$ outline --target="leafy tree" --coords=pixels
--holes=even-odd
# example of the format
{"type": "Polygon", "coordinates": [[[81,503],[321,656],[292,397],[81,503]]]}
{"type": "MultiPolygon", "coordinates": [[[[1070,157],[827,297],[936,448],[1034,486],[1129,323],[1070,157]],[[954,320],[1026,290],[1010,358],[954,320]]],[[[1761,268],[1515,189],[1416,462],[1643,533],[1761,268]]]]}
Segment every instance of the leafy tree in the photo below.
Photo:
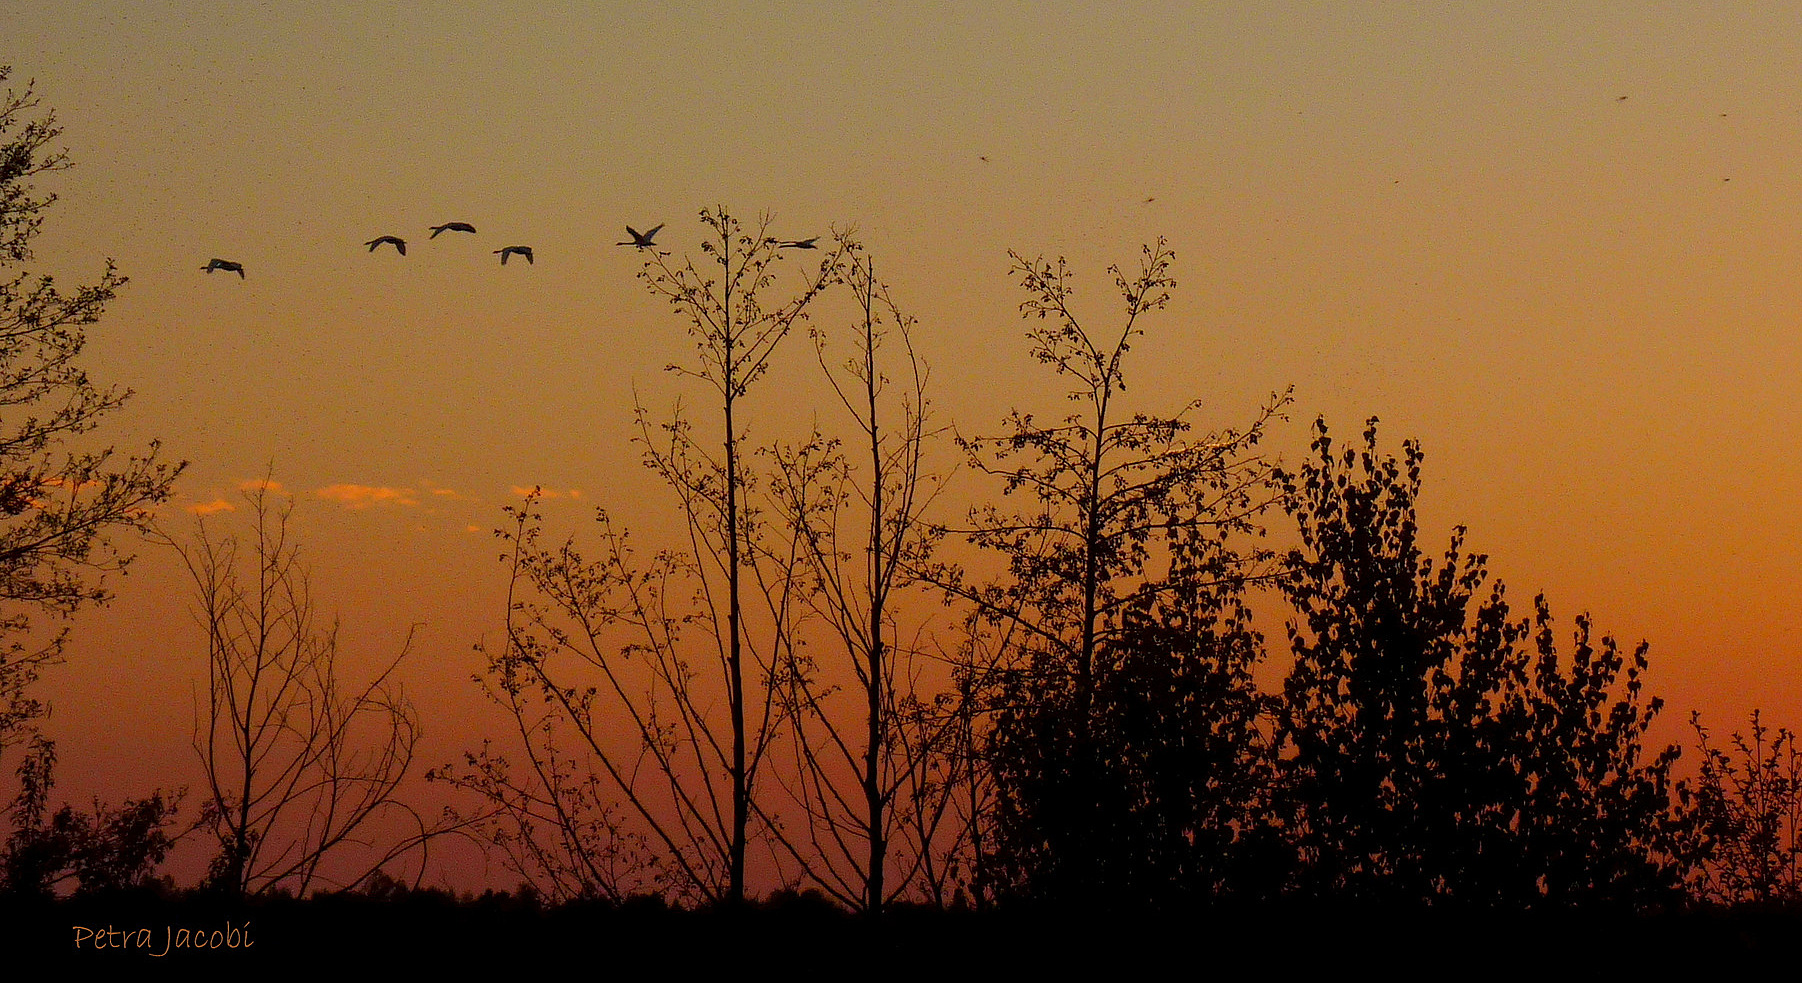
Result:
{"type": "Polygon", "coordinates": [[[1259,693],[1251,674],[1264,649],[1240,597],[1209,590],[1128,614],[1102,648],[1095,690],[1083,720],[1067,672],[1045,657],[1001,677],[988,755],[996,786],[991,863],[1005,893],[1021,898],[1107,907],[1177,907],[1226,897],[1255,898],[1275,891],[1266,869],[1272,844],[1265,824],[1275,772],[1267,724],[1270,702],[1259,693]],[[1087,724],[1087,759],[1075,737],[1082,722],[1087,724]]]}
{"type": "Polygon", "coordinates": [[[1244,429],[1197,433],[1188,418],[1199,402],[1170,418],[1123,411],[1124,362],[1144,316],[1164,308],[1173,285],[1172,254],[1161,241],[1146,248],[1136,276],[1109,268],[1124,308],[1119,327],[1101,335],[1087,330],[1072,308],[1072,275],[1065,263],[1014,257],[1034,358],[1074,381],[1067,397],[1081,409],[1050,426],[1016,410],[1007,417],[1002,434],[960,441],[974,467],[1001,480],[1003,494],[1027,500],[1020,513],[989,505],[971,513],[970,542],[1006,560],[1005,576],[973,585],[954,567],[939,570],[938,581],[974,606],[993,634],[995,664],[982,672],[993,713],[987,753],[994,784],[991,851],[1000,889],[1031,897],[1138,904],[1217,882],[1245,795],[1255,795],[1259,698],[1249,676],[1261,650],[1242,603],[1243,590],[1270,554],[1240,541],[1259,531],[1255,519],[1277,498],[1277,468],[1255,452],[1265,426],[1289,398],[1275,395],[1244,429]],[[1167,849],[1186,853],[1180,863],[1162,864],[1167,849]],[[1161,770],[1181,758],[1182,774],[1161,770]]]}
{"type": "MultiPolygon", "coordinates": [[[[65,154],[51,149],[60,132],[51,113],[35,114],[38,104],[29,83],[23,92],[8,88],[0,102],[0,751],[33,737],[33,724],[47,708],[28,691],[41,670],[61,658],[67,627],[45,634],[32,620],[34,610],[66,618],[85,605],[106,601],[105,573],[123,570],[131,557],[115,548],[111,534],[146,528],[150,509],[165,500],[184,464],[158,463],[156,441],[141,455],[119,460],[111,448],[82,448],[82,439],[131,396],[130,389],[95,385],[78,363],[86,342],[84,327],[96,323],[125,280],[109,260],[98,281],[65,294],[48,275],[34,276],[21,267],[32,259],[31,244],[55,195],[38,192],[31,179],[70,166],[65,154]]],[[[0,82],[10,77],[10,68],[0,65],[0,82]]]]}
{"type": "Polygon", "coordinates": [[[1461,526],[1438,564],[1421,552],[1416,515],[1423,455],[1417,442],[1405,442],[1402,460],[1379,454],[1374,417],[1358,445],[1336,452],[1324,421],[1316,421],[1311,459],[1291,487],[1290,507],[1303,543],[1292,555],[1285,590],[1299,617],[1287,630],[1296,661],[1285,682],[1286,793],[1299,859],[1297,886],[1304,892],[1403,903],[1444,901],[1520,907],[1597,902],[1638,904],[1670,899],[1682,879],[1670,775],[1678,747],[1647,756],[1641,744],[1663,703],[1642,693],[1647,649],[1643,643],[1629,655],[1611,637],[1594,646],[1588,617],[1577,617],[1572,652],[1560,655],[1547,601],[1537,597],[1531,619],[1512,620],[1501,583],[1486,588],[1486,556],[1465,554],[1461,526]]]}
{"type": "Polygon", "coordinates": [[[49,794],[54,784],[54,744],[39,735],[17,771],[20,789],[11,809],[13,832],[0,855],[0,888],[18,897],[47,898],[71,880],[77,895],[119,891],[145,884],[175,843],[168,831],[174,826],[179,796],[158,791],[143,800],[129,800],[115,810],[95,800],[91,814],[78,812],[67,804],[51,815],[48,810],[49,794]]]}

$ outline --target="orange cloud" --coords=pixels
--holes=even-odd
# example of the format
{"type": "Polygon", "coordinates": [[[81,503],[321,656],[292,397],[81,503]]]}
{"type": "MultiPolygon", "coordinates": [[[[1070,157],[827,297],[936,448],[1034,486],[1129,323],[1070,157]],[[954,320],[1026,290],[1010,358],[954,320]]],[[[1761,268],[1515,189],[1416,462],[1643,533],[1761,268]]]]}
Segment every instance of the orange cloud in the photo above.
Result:
{"type": "MultiPolygon", "coordinates": [[[[578,499],[582,497],[581,489],[573,489],[563,490],[540,487],[537,490],[540,497],[548,499],[568,497],[574,499],[578,499]]],[[[533,493],[534,489],[530,487],[515,485],[510,487],[511,494],[522,497],[533,493]]]]}
{"type": "Polygon", "coordinates": [[[419,502],[413,489],[353,484],[335,484],[314,491],[317,497],[336,502],[347,508],[360,510],[376,504],[391,504],[403,506],[416,506],[419,502]]]}
{"type": "Polygon", "coordinates": [[[60,476],[45,478],[40,482],[40,486],[59,488],[73,488],[77,493],[102,487],[103,482],[96,480],[91,480],[73,484],[60,476]]]}
{"type": "Polygon", "coordinates": [[[282,493],[286,490],[281,482],[266,478],[242,481],[237,486],[239,490],[250,492],[261,490],[278,494],[282,493]]]}
{"type": "Polygon", "coordinates": [[[210,502],[196,504],[186,507],[186,511],[199,516],[204,516],[223,511],[235,511],[236,507],[233,503],[223,498],[218,498],[210,502]]]}

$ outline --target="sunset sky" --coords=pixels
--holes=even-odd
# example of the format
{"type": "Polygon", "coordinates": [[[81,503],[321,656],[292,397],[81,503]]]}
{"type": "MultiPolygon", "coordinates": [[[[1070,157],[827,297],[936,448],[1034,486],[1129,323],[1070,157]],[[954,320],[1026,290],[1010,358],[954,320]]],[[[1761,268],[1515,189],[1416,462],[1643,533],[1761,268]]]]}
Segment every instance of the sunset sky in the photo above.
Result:
{"type": "MultiPolygon", "coordinates": [[[[1588,609],[1601,631],[1652,643],[1652,689],[1669,701],[1667,740],[1692,707],[1725,731],[1757,704],[1775,724],[1802,725],[1795,596],[1802,585],[1802,280],[1797,136],[1802,126],[1802,12],[1777,4],[1009,3],[421,3],[210,4],[40,0],[0,11],[1,59],[56,112],[74,168],[39,182],[58,195],[30,268],[83,284],[111,257],[132,280],[90,335],[89,372],[138,391],[102,436],[128,450],[154,437],[190,465],[164,518],[174,533],[243,516],[239,488],[267,473],[298,497],[298,529],[321,605],[341,615],[346,658],[373,666],[421,622],[405,683],[426,714],[428,764],[479,741],[473,644],[501,633],[500,507],[542,483],[555,528],[576,530],[596,504],[654,535],[673,510],[630,446],[634,392],[655,415],[701,391],[661,370],[693,352],[683,324],[635,278],[642,257],[614,241],[661,222],[660,246],[695,253],[702,206],[769,214],[785,239],[854,227],[917,329],[940,419],[966,433],[992,432],[1008,408],[1062,413],[1059,382],[1028,356],[1008,254],[1067,256],[1093,324],[1116,323],[1107,265],[1136,267],[1140,245],[1167,237],[1180,286],[1128,364],[1132,408],[1164,413],[1201,397],[1203,424],[1243,425],[1268,393],[1293,385],[1295,402],[1268,449],[1298,464],[1318,413],[1348,440],[1375,414],[1391,450],[1416,437],[1426,450],[1425,540],[1436,552],[1459,522],[1524,613],[1542,589],[1562,623],[1588,609]],[[532,245],[537,263],[498,265],[493,249],[532,245]],[[242,262],[247,278],[199,272],[213,256],[242,262]],[[383,233],[408,238],[408,256],[362,246],[383,233]],[[428,227],[456,219],[480,230],[427,241],[428,227]]],[[[146,545],[112,607],[80,615],[66,665],[45,679],[69,799],[197,782],[188,738],[206,650],[176,558],[146,545]]],[[[747,414],[757,443],[840,422],[820,394],[805,339],[795,338],[747,414]]]]}

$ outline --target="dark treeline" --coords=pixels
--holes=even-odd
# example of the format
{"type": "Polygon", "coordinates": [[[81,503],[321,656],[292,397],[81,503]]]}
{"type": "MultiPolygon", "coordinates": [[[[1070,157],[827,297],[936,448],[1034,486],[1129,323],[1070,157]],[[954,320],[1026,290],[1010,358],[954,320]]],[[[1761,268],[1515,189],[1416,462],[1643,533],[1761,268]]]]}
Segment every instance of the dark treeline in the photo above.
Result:
{"type": "MultiPolygon", "coordinates": [[[[1459,528],[1437,540],[1417,524],[1425,458],[1418,443],[1384,444],[1373,417],[1351,441],[1316,419],[1308,454],[1289,464],[1263,450],[1292,397],[1278,392],[1235,427],[1205,427],[1199,400],[1162,417],[1130,398],[1131,350],[1170,300],[1174,255],[1160,240],[1133,270],[1112,269],[1114,306],[1099,324],[1080,314],[1065,262],[1013,256],[1029,356],[1048,385],[1026,402],[1070,410],[1048,421],[1023,408],[977,436],[938,423],[913,325],[849,233],[796,241],[712,208],[698,260],[645,245],[642,280],[686,322],[696,355],[672,371],[707,397],[705,416],[638,408],[638,448],[680,509],[687,546],[643,549],[607,510],[587,532],[547,541],[537,495],[507,510],[505,640],[485,648],[481,684],[509,729],[424,775],[458,803],[435,819],[408,803],[422,713],[392,683],[408,645],[370,682],[338,677],[334,625],[318,617],[272,482],[249,493],[249,528],[172,533],[150,521],[182,467],[78,446],[130,393],[95,387],[74,363],[121,276],[67,294],[21,271],[0,285],[0,630],[0,750],[18,782],[0,869],[9,912],[170,909],[203,920],[251,911],[286,924],[423,926],[488,917],[551,945],[572,912],[605,912],[625,938],[684,915],[728,911],[840,925],[911,924],[959,938],[981,919],[1158,919],[1206,908],[1220,933],[1273,913],[1336,911],[1655,917],[1797,901],[1802,752],[1757,716],[1722,748],[1693,714],[1695,766],[1679,772],[1684,749],[1647,743],[1663,702],[1647,693],[1648,646],[1624,647],[1580,615],[1560,624],[1545,596],[1515,608],[1459,528]],[[207,787],[82,808],[53,805],[56,752],[31,686],[64,643],[28,615],[68,616],[107,597],[98,575],[129,560],[106,537],[143,530],[180,550],[207,638],[208,687],[193,741],[207,787]],[[773,366],[817,363],[826,420],[798,440],[752,443],[757,393],[773,366]],[[517,887],[463,899],[419,888],[424,847],[450,835],[479,841],[517,887]],[[174,844],[193,836],[214,858],[200,884],[176,885],[159,871],[174,844]],[[953,481],[973,488],[974,508],[945,505],[953,481]]],[[[0,265],[20,268],[47,204],[29,178],[64,165],[28,90],[0,103],[0,265]]]]}
{"type": "Polygon", "coordinates": [[[674,904],[742,903],[746,849],[769,856],[780,880],[866,914],[900,902],[947,908],[1123,913],[1324,904],[1385,909],[1671,911],[1699,904],[1783,900],[1793,893],[1801,795],[1789,732],[1762,728],[1723,752],[1695,721],[1701,773],[1680,778],[1681,747],[1647,744],[1663,703],[1645,691],[1648,647],[1625,648],[1580,614],[1561,626],[1543,595],[1519,613],[1458,528],[1432,546],[1417,523],[1425,455],[1413,441],[1386,450],[1374,418],[1349,442],[1317,419],[1308,455],[1288,466],[1261,451],[1291,397],[1279,392],[1236,428],[1203,429],[1199,402],[1157,417],[1126,398],[1131,347],[1169,299],[1173,256],[1162,242],[1146,248],[1137,271],[1111,270],[1119,307],[1103,329],[1084,324],[1064,262],[1014,257],[1031,356],[1074,412],[1049,422],[1018,409],[991,435],[955,436],[932,425],[924,371],[909,329],[859,244],[844,236],[782,303],[759,302],[784,260],[770,231],[710,210],[704,274],[659,252],[646,262],[646,281],[690,319],[700,361],[677,371],[710,387],[726,419],[811,304],[849,286],[858,297],[848,373],[835,375],[828,328],[808,332],[856,437],[811,436],[745,456],[742,417],[709,442],[686,418],[660,423],[639,407],[645,459],[674,489],[701,556],[661,551],[646,559],[605,510],[585,552],[581,533],[546,547],[536,498],[511,511],[508,642],[489,651],[488,692],[516,723],[517,742],[494,742],[433,774],[483,804],[464,812],[530,888],[555,901],[659,896],[674,904]],[[926,464],[953,451],[992,498],[950,519],[929,513],[947,482],[926,464]],[[1263,624],[1283,624],[1283,642],[1270,644],[1263,624]]]}

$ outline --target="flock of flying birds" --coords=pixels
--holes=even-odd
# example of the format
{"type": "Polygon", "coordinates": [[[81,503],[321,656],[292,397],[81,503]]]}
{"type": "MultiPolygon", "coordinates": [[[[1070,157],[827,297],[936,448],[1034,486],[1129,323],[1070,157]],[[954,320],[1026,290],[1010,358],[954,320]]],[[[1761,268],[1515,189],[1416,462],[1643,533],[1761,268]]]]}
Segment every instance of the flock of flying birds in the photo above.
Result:
{"type": "MultiPolygon", "coordinates": [[[[629,225],[625,227],[630,239],[614,245],[646,249],[655,247],[654,237],[665,225],[661,224],[641,233],[629,225]]],[[[400,256],[406,256],[407,244],[405,239],[391,234],[380,236],[363,244],[373,253],[379,246],[392,245],[400,256]]],[[[530,246],[512,245],[494,251],[500,258],[500,265],[505,266],[512,255],[522,256],[530,265],[534,263],[534,251],[530,246]]],[[[241,278],[245,278],[244,266],[238,262],[213,257],[201,270],[209,274],[215,271],[236,272],[241,278]]],[[[476,228],[468,222],[455,221],[431,227],[429,240],[444,232],[476,233],[476,228]]],[[[818,235],[804,240],[774,241],[779,248],[815,249],[818,235]]]]}

